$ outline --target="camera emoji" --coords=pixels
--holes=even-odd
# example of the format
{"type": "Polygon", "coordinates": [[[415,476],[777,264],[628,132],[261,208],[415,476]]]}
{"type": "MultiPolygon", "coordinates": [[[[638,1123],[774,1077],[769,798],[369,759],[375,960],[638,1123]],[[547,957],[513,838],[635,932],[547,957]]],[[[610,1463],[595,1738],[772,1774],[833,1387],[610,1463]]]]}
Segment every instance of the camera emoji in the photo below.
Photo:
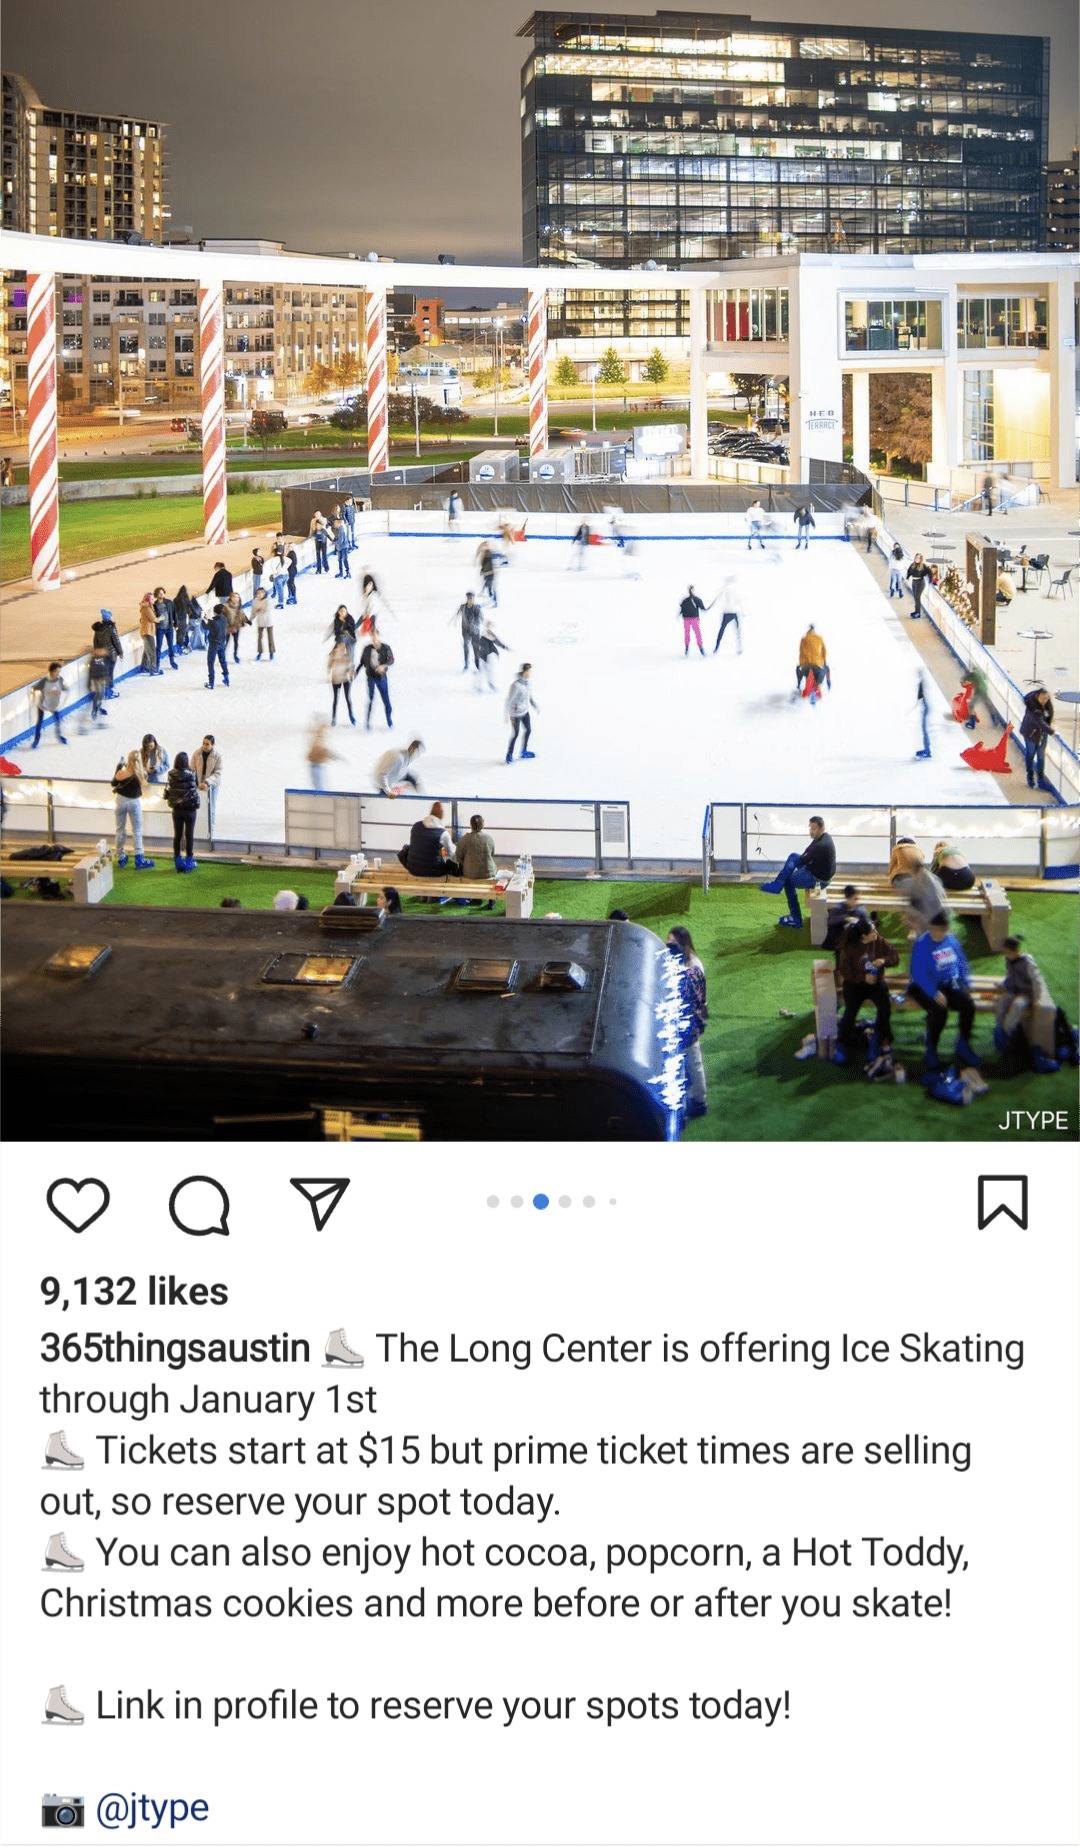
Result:
{"type": "Polygon", "coordinates": [[[42,1799],[42,1817],[41,1824],[43,1828],[74,1828],[81,1829],[85,1826],[84,1809],[84,1800],[83,1796],[65,1797],[54,1794],[45,1794],[42,1799]]]}

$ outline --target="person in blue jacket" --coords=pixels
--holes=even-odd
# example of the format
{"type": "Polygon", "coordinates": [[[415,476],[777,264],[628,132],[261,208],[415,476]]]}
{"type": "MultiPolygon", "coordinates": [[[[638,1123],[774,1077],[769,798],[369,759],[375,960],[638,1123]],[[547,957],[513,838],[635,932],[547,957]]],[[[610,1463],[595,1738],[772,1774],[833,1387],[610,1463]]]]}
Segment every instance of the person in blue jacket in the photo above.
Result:
{"type": "Polygon", "coordinates": [[[950,1010],[958,1015],[959,1028],[953,1056],[962,1067],[978,1067],[979,1061],[970,1044],[975,1008],[970,986],[970,970],[960,942],[950,931],[949,917],[941,910],[932,916],[927,930],[916,939],[912,951],[908,993],[927,1013],[926,1044],[926,1065],[931,1070],[939,1069],[938,1044],[950,1010]]]}

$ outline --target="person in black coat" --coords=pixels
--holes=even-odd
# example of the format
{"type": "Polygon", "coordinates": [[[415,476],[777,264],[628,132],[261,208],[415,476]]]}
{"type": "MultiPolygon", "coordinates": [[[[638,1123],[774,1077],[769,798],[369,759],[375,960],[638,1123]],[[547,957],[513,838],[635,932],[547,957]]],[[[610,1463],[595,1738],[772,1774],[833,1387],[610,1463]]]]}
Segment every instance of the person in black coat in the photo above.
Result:
{"type": "Polygon", "coordinates": [[[206,685],[209,690],[213,690],[215,682],[215,665],[220,665],[225,687],[229,686],[229,678],[226,648],[228,633],[228,624],[224,605],[217,603],[206,626],[207,638],[208,679],[206,685]]]}
{"type": "Polygon", "coordinates": [[[917,553],[905,573],[906,579],[910,582],[914,599],[913,619],[921,618],[922,612],[921,602],[924,587],[927,580],[931,575],[930,569],[921,553],[917,553]]]}
{"type": "Polygon", "coordinates": [[[1044,687],[1038,687],[1025,696],[1025,711],[1019,734],[1024,744],[1026,777],[1029,788],[1037,785],[1041,790],[1053,790],[1045,775],[1045,757],[1048,740],[1053,734],[1054,707],[1049,694],[1044,687]]]}
{"type": "Polygon", "coordinates": [[[296,605],[297,601],[296,590],[296,581],[298,570],[298,557],[294,546],[290,543],[287,548],[285,556],[287,591],[287,603],[296,605]]]}
{"type": "Polygon", "coordinates": [[[108,664],[108,688],[106,696],[110,699],[120,696],[113,690],[113,677],[116,661],[123,659],[123,647],[111,610],[102,608],[99,614],[99,620],[92,625],[93,646],[105,648],[108,664]]]}
{"type": "Polygon", "coordinates": [[[436,878],[442,876],[460,876],[461,870],[453,856],[453,842],[443,823],[443,811],[441,803],[435,802],[427,816],[417,821],[411,828],[409,843],[399,851],[398,858],[412,876],[420,878],[436,878]]]}
{"type": "Polygon", "coordinates": [[[388,729],[392,727],[392,710],[389,690],[388,669],[394,662],[394,655],[389,645],[382,641],[377,631],[373,630],[369,641],[361,653],[360,666],[366,677],[367,685],[367,704],[365,728],[370,729],[372,706],[377,692],[382,701],[388,729]]]}
{"type": "Polygon", "coordinates": [[[775,877],[761,885],[762,892],[773,894],[783,891],[788,901],[788,913],[779,919],[780,926],[801,929],[803,921],[797,891],[818,886],[825,887],[832,881],[836,866],[835,848],[821,816],[812,816],[809,822],[810,842],[801,855],[792,853],[775,877]]]}
{"type": "Polygon", "coordinates": [[[210,582],[203,594],[212,594],[220,601],[225,602],[233,592],[233,580],[232,575],[222,561],[215,564],[214,573],[210,582]]]}
{"type": "Polygon", "coordinates": [[[162,673],[162,652],[167,648],[170,664],[174,671],[178,671],[174,649],[175,627],[175,608],[173,600],[168,598],[163,587],[159,585],[154,592],[154,608],[157,627],[155,670],[158,675],[162,673]]]}
{"type": "Polygon", "coordinates": [[[172,812],[173,828],[174,867],[177,873],[194,872],[197,863],[193,857],[195,817],[201,804],[196,777],[190,766],[188,753],[181,751],[177,755],[166,782],[165,799],[172,812]]]}
{"type": "Polygon", "coordinates": [[[193,609],[192,600],[185,584],[180,586],[172,600],[175,625],[177,647],[183,653],[191,644],[189,628],[192,619],[193,609]]]}

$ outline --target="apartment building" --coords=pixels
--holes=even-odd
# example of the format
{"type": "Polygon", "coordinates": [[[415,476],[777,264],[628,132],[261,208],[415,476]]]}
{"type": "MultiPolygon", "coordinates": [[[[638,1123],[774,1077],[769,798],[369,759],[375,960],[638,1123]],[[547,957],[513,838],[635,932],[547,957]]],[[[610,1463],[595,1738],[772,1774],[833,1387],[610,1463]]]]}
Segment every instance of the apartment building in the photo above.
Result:
{"type": "Polygon", "coordinates": [[[168,220],[165,124],[129,114],[89,112],[45,105],[25,77],[4,71],[2,81],[2,228],[40,234],[107,240],[122,238],[161,243],[168,220]]]}

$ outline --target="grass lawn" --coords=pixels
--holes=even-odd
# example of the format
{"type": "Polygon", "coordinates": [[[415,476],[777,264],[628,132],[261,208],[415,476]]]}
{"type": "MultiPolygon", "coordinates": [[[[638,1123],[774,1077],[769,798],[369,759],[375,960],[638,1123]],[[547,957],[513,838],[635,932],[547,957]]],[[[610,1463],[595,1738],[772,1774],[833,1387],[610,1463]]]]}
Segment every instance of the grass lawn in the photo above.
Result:
{"type": "MultiPolygon", "coordinates": [[[[61,561],[64,568],[141,548],[202,537],[203,509],[201,494],[167,497],[62,503],[59,508],[61,561]]],[[[0,582],[30,575],[29,507],[0,508],[0,582]]],[[[280,516],[280,496],[274,492],[245,495],[234,503],[231,514],[235,526],[276,526],[280,516]]]]}
{"type": "MultiPolygon", "coordinates": [[[[909,1074],[906,1085],[870,1085],[857,1070],[793,1058],[805,1034],[812,1031],[811,963],[820,952],[810,948],[808,927],[800,935],[776,929],[777,903],[751,886],[715,886],[707,896],[694,883],[544,881],[537,886],[535,914],[555,911],[566,917],[603,918],[616,906],[662,938],[676,921],[688,925],[708,976],[711,1019],[703,1043],[709,1090],[709,1115],[689,1125],[685,1140],[871,1141],[975,1141],[993,1138],[1004,1110],[1069,1110],[1070,1136],[1076,1138],[1077,1073],[1069,1066],[1046,1078],[1031,1073],[1004,1080],[991,1045],[988,1015],[976,1016],[976,1047],[982,1055],[991,1094],[962,1109],[929,1101],[921,1087],[923,1018],[905,1013],[895,1020],[894,1052],[909,1074]],[[796,1017],[780,1018],[781,1007],[796,1017]]],[[[331,900],[334,872],[217,865],[205,859],[191,877],[178,877],[165,853],[153,873],[119,872],[110,902],[216,906],[224,895],[238,896],[246,907],[270,907],[275,891],[288,886],[306,895],[314,909],[331,900]]],[[[1075,895],[1049,892],[1014,892],[1012,922],[1069,1014],[1075,1006],[1078,965],[1075,895]]],[[[975,972],[1000,972],[1003,960],[990,953],[976,919],[963,922],[960,933],[975,972]]],[[[884,912],[881,925],[908,961],[904,926],[898,914],[884,912]]],[[[431,906],[407,901],[405,909],[430,914],[431,906]]],[[[468,913],[482,932],[485,915],[468,913]]]]}

